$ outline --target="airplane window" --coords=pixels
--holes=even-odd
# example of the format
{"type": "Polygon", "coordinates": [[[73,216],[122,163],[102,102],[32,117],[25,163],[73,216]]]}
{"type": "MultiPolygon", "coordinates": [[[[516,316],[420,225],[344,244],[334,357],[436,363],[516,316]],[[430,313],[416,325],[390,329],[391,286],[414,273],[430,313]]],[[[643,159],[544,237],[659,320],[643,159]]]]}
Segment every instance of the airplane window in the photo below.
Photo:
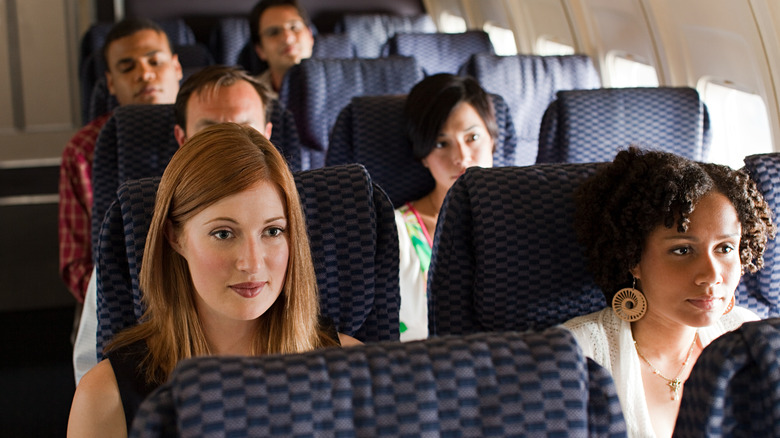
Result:
{"type": "Polygon", "coordinates": [[[544,56],[570,55],[575,53],[574,47],[557,41],[553,38],[541,37],[537,39],[536,48],[536,54],[544,56]]]}
{"type": "Polygon", "coordinates": [[[483,25],[483,30],[487,32],[494,47],[496,54],[502,56],[514,55],[518,53],[516,43],[513,32],[509,29],[504,28],[488,22],[483,25]]]}
{"type": "Polygon", "coordinates": [[[654,67],[642,61],[631,55],[625,54],[618,54],[612,53],[607,56],[607,61],[610,72],[610,86],[615,88],[628,87],[655,87],[659,86],[658,78],[654,67]]]}
{"type": "Polygon", "coordinates": [[[743,91],[736,88],[728,81],[722,84],[707,80],[700,82],[699,91],[707,106],[711,122],[712,136],[712,146],[709,161],[728,165],[734,168],[740,168],[744,166],[743,158],[748,155],[772,152],[772,143],[767,111],[763,100],[759,95],[743,91]]]}
{"type": "Polygon", "coordinates": [[[439,25],[442,32],[449,33],[461,33],[467,31],[467,25],[465,20],[463,17],[453,14],[448,11],[445,11],[440,14],[439,19],[439,25]]]}

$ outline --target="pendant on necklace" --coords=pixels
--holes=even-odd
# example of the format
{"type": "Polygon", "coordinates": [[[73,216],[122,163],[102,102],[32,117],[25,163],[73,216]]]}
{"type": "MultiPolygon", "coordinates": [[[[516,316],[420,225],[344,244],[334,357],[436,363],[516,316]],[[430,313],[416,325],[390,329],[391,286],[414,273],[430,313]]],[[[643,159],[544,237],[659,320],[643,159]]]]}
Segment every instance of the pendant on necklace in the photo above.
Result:
{"type": "Polygon", "coordinates": [[[675,400],[679,400],[679,391],[683,384],[682,380],[678,378],[674,378],[676,379],[669,380],[667,384],[671,389],[672,393],[672,400],[677,401],[675,400]]]}

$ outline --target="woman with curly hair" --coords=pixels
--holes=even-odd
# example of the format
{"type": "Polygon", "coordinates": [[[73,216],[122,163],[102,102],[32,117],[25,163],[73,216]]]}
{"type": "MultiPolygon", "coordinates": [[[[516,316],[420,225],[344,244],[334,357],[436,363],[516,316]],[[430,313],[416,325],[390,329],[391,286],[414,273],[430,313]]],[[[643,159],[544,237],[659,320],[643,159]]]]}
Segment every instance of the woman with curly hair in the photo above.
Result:
{"type": "Polygon", "coordinates": [[[338,333],[332,323],[320,317],[318,291],[302,207],[294,180],[283,157],[267,139],[251,127],[227,123],[207,127],[189,139],[175,154],[161,178],[145,247],[139,279],[146,310],[139,324],[119,333],[106,348],[107,358],[91,369],[77,387],[70,413],[67,436],[126,436],[138,407],[145,396],[165,381],[181,359],[207,355],[255,355],[297,353],[331,346],[359,344],[354,338],[338,333]]]}
{"type": "Polygon", "coordinates": [[[774,238],[775,230],[769,207],[747,174],[721,165],[694,162],[670,153],[643,150],[633,147],[618,153],[615,160],[600,169],[575,192],[577,210],[575,221],[578,238],[585,247],[590,270],[611,306],[601,311],[572,319],[565,324],[574,334],[586,354],[612,373],[631,437],[667,437],[672,435],[685,382],[701,351],[715,338],[759,317],[747,309],[734,306],[734,293],[744,271],[755,272],[763,266],[763,254],[768,238],[774,238]]]}

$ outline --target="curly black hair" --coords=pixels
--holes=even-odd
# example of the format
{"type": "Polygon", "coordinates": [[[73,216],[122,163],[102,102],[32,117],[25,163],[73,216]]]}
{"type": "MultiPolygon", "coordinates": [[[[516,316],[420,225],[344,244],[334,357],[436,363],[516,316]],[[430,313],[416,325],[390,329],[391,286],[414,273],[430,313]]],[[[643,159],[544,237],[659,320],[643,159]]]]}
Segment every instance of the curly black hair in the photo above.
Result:
{"type": "Polygon", "coordinates": [[[755,272],[764,266],[763,255],[768,239],[775,237],[776,230],[770,209],[756,185],[745,172],[721,165],[696,162],[670,153],[640,149],[632,146],[628,150],[620,151],[612,162],[600,167],[594,175],[583,183],[575,192],[576,211],[575,216],[575,227],[578,239],[585,247],[590,270],[609,303],[617,291],[632,284],[631,269],[639,263],[646,239],[651,231],[661,224],[669,228],[675,225],[680,232],[686,231],[689,225],[689,216],[700,199],[713,190],[726,196],[735,207],[742,228],[739,252],[743,271],[755,272]]]}

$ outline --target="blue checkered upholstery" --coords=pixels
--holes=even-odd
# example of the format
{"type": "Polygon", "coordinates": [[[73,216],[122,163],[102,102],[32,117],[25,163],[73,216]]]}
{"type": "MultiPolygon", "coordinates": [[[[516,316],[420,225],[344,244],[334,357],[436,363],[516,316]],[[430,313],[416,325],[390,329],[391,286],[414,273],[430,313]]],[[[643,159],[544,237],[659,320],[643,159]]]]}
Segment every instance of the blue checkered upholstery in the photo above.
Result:
{"type": "Polygon", "coordinates": [[[592,90],[558,91],[556,100],[551,103],[543,117],[540,130],[537,163],[552,162],[586,162],[611,161],[617,152],[633,144],[674,153],[698,161],[704,161],[708,156],[711,140],[710,124],[706,106],[695,89],[686,87],[656,87],[652,88],[607,88],[592,90]]]}
{"type": "Polygon", "coordinates": [[[518,148],[523,154],[519,159],[519,165],[535,164],[539,132],[542,117],[549,104],[555,99],[556,92],[562,90],[599,88],[601,84],[599,76],[589,57],[582,55],[552,56],[520,55],[508,56],[499,56],[487,54],[475,54],[462,67],[461,73],[475,77],[484,89],[504,97],[512,111],[518,139],[518,148]]]}
{"type": "Polygon", "coordinates": [[[610,437],[626,436],[626,429],[613,381],[608,372],[583,356],[573,337],[564,329],[555,327],[542,333],[503,333],[441,338],[411,343],[387,343],[346,348],[334,348],[293,355],[249,357],[205,357],[181,361],[168,382],[154,392],[140,407],[130,437],[294,436],[395,437],[519,437],[523,436],[610,437]]]}
{"type": "Polygon", "coordinates": [[[132,179],[161,175],[173,155],[179,147],[173,133],[175,122],[173,104],[166,105],[131,105],[118,107],[101,131],[96,144],[93,165],[93,201],[91,221],[93,256],[97,254],[98,235],[104,215],[116,197],[117,190],[122,182],[132,179]]]}
{"type": "MultiPolygon", "coordinates": [[[[365,168],[356,164],[296,173],[295,177],[307,222],[317,280],[321,295],[320,304],[322,312],[333,320],[340,332],[354,336],[363,341],[397,340],[399,336],[398,238],[395,226],[393,208],[386,194],[372,182],[365,168]]],[[[115,333],[137,322],[144,310],[140,298],[138,278],[149,222],[153,212],[159,177],[128,181],[119,188],[117,198],[111,206],[100,231],[100,246],[97,259],[98,332],[97,336],[98,354],[115,333]]]]}
{"type": "MultiPolygon", "coordinates": [[[[96,145],[93,168],[92,245],[94,250],[97,241],[99,228],[108,207],[116,197],[116,191],[121,183],[128,180],[161,175],[178,147],[173,131],[175,121],[173,105],[131,105],[117,108],[99,135],[96,145]]],[[[272,129],[271,141],[288,161],[291,170],[295,171],[300,170],[300,146],[293,116],[280,105],[275,105],[271,114],[272,129]]]]}
{"type": "Polygon", "coordinates": [[[384,45],[388,39],[397,33],[433,33],[437,32],[435,24],[430,16],[426,14],[407,16],[384,14],[345,14],[335,29],[336,33],[343,33],[349,36],[357,51],[357,56],[361,58],[375,58],[380,56],[384,45]]]}
{"type": "Polygon", "coordinates": [[[472,54],[481,53],[494,54],[494,48],[487,33],[481,30],[473,30],[462,33],[397,33],[388,40],[383,50],[383,55],[398,55],[415,57],[426,75],[431,75],[439,73],[448,73],[457,74],[460,68],[469,58],[472,54]]]}
{"type": "Polygon", "coordinates": [[[223,17],[218,19],[216,23],[211,30],[209,37],[209,48],[217,64],[226,65],[238,65],[239,54],[246,44],[251,40],[249,20],[245,17],[223,17]]]}
{"type": "MultiPolygon", "coordinates": [[[[401,206],[406,202],[418,199],[432,190],[435,183],[429,171],[413,157],[412,148],[406,132],[404,110],[406,95],[356,96],[342,111],[333,129],[326,159],[327,166],[351,163],[362,163],[368,170],[373,180],[385,190],[395,206],[401,206]]],[[[499,137],[496,142],[494,156],[494,166],[505,166],[514,164],[516,142],[513,123],[507,105],[499,95],[491,95],[496,113],[499,130],[499,137]]]]}
{"type": "MultiPolygon", "coordinates": [[[[765,264],[764,268],[755,274],[745,273],[736,293],[736,301],[738,305],[746,307],[755,312],[762,318],[780,317],[780,249],[777,240],[769,240],[764,255],[765,264]]],[[[773,213],[773,219],[776,224],[780,215],[780,152],[748,156],[744,159],[745,169],[756,183],[773,213]]]]}
{"type": "Polygon", "coordinates": [[[302,165],[304,169],[322,167],[325,163],[325,155],[327,150],[329,133],[340,111],[356,96],[407,93],[423,76],[414,58],[408,57],[388,57],[375,59],[323,59],[313,58],[304,60],[298,65],[291,68],[285,76],[280,92],[280,99],[293,114],[299,131],[302,147],[302,165]]]}
{"type": "Polygon", "coordinates": [[[675,437],[780,437],[780,344],[780,318],[745,323],[733,332],[724,334],[704,349],[697,361],[686,383],[674,434],[675,437]]]}
{"type": "MultiPolygon", "coordinates": [[[[93,92],[98,81],[104,77],[105,67],[102,51],[106,36],[115,23],[100,22],[92,25],[82,38],[80,46],[79,73],[81,92],[82,123],[85,124],[97,117],[112,110],[115,106],[102,107],[103,103],[99,101],[96,111],[104,111],[100,113],[90,112],[93,92]]],[[[171,43],[175,46],[195,45],[196,41],[193,31],[182,19],[171,19],[169,20],[156,20],[168,36],[171,43]]]]}
{"type": "Polygon", "coordinates": [[[558,164],[484,169],[470,168],[451,188],[442,207],[435,234],[428,280],[429,308],[429,330],[432,335],[465,334],[486,331],[541,329],[564,322],[572,317],[598,311],[606,306],[604,297],[587,270],[584,250],[577,242],[573,225],[574,210],[573,191],[584,180],[595,172],[597,163],[583,164],[558,164]]]}

